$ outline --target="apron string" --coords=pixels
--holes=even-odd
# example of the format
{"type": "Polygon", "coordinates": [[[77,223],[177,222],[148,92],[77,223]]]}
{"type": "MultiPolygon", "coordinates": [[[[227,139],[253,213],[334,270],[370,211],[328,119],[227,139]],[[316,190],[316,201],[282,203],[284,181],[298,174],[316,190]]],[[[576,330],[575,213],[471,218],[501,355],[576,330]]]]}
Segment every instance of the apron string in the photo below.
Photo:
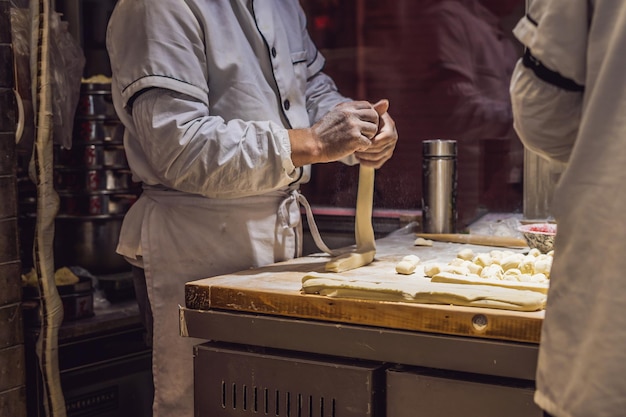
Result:
{"type": "Polygon", "coordinates": [[[280,203],[278,215],[285,228],[298,228],[297,234],[297,257],[302,256],[303,237],[302,226],[300,215],[299,204],[304,207],[309,227],[314,241],[318,249],[332,256],[338,256],[340,252],[332,250],[324,243],[314,219],[311,207],[305,196],[296,189],[290,192],[288,197],[280,203]],[[296,203],[297,211],[297,216],[291,216],[293,203],[296,203]]]}

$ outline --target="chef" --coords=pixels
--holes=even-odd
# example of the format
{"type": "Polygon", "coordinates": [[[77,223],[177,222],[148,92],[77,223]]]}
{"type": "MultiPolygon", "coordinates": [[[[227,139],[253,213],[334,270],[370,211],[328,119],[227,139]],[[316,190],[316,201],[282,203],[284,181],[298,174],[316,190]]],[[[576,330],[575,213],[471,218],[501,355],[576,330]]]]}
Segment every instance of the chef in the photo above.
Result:
{"type": "Polygon", "coordinates": [[[552,209],[558,225],[545,320],[542,329],[537,372],[535,402],[551,417],[618,417],[626,414],[626,290],[626,227],[624,213],[626,202],[626,90],[626,2],[591,0],[533,0],[514,32],[526,48],[526,55],[517,65],[511,84],[515,128],[525,145],[556,164],[563,164],[565,168],[555,192],[552,209]]]}
{"type": "Polygon", "coordinates": [[[184,305],[184,282],[287,260],[299,255],[301,247],[300,201],[299,184],[307,180],[309,164],[339,161],[379,168],[392,156],[398,136],[386,102],[351,101],[339,93],[333,81],[322,72],[325,60],[307,34],[305,16],[297,0],[267,1],[241,0],[222,1],[120,0],[112,14],[107,31],[107,45],[112,67],[112,94],[116,110],[126,129],[124,143],[133,178],[143,183],[144,192],[125,217],[117,250],[134,266],[138,297],[153,343],[154,416],[193,416],[193,391],[192,346],[199,341],[179,336],[178,305],[184,305]]]}

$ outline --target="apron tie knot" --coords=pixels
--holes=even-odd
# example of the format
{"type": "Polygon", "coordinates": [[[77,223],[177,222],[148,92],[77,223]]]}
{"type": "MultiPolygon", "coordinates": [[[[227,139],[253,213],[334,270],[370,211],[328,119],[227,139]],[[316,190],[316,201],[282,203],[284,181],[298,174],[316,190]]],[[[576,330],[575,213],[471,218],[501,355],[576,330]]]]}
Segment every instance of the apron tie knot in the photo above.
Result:
{"type": "Polygon", "coordinates": [[[300,205],[304,207],[307,218],[308,225],[315,243],[320,250],[332,256],[336,256],[341,253],[330,249],[323,241],[314,219],[311,207],[305,196],[297,189],[289,191],[289,195],[279,205],[278,216],[284,228],[298,228],[297,238],[298,246],[298,256],[302,256],[302,227],[300,205]]]}

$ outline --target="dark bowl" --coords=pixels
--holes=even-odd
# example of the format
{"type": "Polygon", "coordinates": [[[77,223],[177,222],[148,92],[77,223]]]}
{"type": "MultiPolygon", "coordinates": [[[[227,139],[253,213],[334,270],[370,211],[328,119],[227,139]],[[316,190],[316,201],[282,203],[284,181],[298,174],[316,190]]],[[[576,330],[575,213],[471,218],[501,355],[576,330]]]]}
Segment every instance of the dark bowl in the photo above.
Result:
{"type": "Polygon", "coordinates": [[[541,253],[546,253],[553,250],[554,241],[557,231],[557,225],[552,223],[536,223],[532,224],[521,225],[518,229],[523,235],[529,247],[538,249],[541,253]]]}

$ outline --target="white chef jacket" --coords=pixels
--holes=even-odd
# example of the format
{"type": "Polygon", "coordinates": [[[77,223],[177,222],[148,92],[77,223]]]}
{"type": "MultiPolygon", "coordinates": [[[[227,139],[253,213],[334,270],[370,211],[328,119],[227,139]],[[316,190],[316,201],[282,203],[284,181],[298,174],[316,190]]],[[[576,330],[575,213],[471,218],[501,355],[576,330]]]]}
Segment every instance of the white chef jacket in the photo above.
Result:
{"type": "Polygon", "coordinates": [[[623,214],[626,206],[626,11],[626,2],[593,0],[533,0],[526,15],[513,31],[534,57],[527,66],[519,61],[512,79],[511,90],[516,129],[525,145],[552,161],[566,167],[556,188],[552,207],[558,226],[551,280],[538,360],[536,403],[550,414],[559,417],[620,417],[626,414],[626,219],[623,214]]]}
{"type": "Polygon", "coordinates": [[[193,413],[192,347],[198,340],[179,337],[178,305],[184,305],[184,282],[236,271],[292,258],[297,253],[295,227],[299,224],[300,214],[294,189],[303,172],[293,166],[287,129],[308,127],[338,103],[348,100],[337,92],[335,84],[322,71],[324,60],[307,35],[305,18],[297,0],[218,0],[120,0],[110,19],[107,34],[107,45],[113,74],[112,93],[115,108],[126,129],[124,141],[129,165],[136,180],[144,182],[144,192],[125,217],[117,251],[145,270],[148,295],[154,316],[153,367],[155,390],[154,415],[191,417],[193,413]]]}

